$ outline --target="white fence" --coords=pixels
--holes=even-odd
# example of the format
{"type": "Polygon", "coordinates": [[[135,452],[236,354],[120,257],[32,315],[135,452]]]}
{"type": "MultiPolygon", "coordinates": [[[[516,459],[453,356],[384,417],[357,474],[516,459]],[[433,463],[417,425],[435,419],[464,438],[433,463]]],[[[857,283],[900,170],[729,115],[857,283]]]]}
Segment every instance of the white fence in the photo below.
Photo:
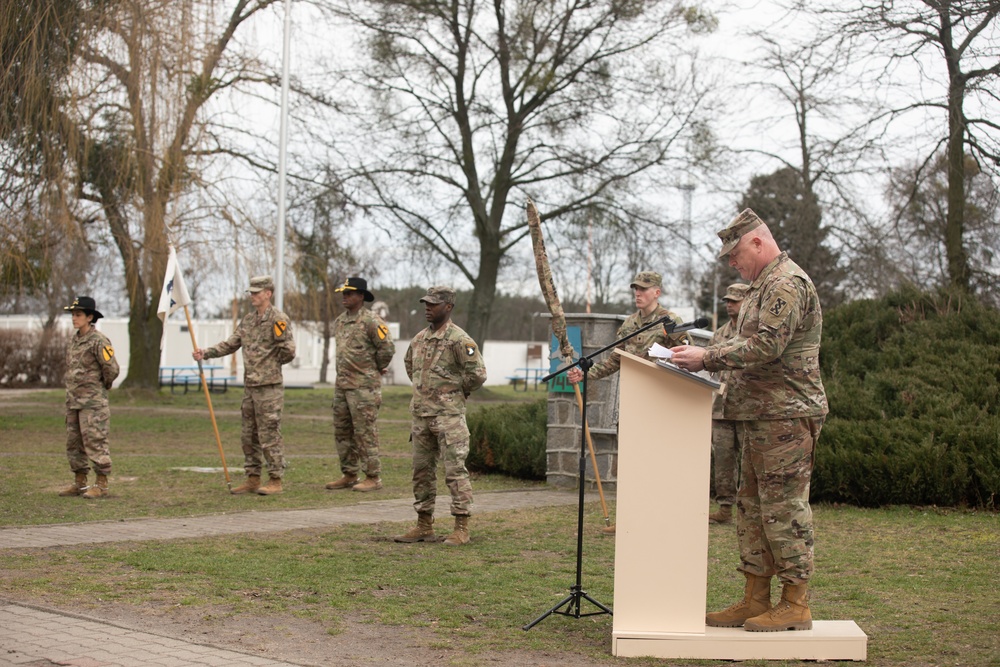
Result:
{"type": "MultiPolygon", "coordinates": [[[[488,378],[486,385],[500,385],[510,383],[509,377],[518,374],[518,369],[548,367],[548,351],[545,344],[513,341],[487,341],[484,348],[488,378]]],[[[319,374],[323,353],[323,341],[316,323],[292,323],[297,347],[296,359],[284,367],[285,384],[289,386],[310,386],[319,382],[319,374]]],[[[160,367],[194,365],[191,357],[192,345],[187,323],[181,315],[176,314],[165,324],[165,333],[160,358],[160,367]]],[[[112,341],[122,370],[116,385],[127,376],[129,361],[128,320],[124,318],[105,318],[98,321],[98,328],[112,341]]],[[[193,320],[198,347],[208,347],[230,336],[235,325],[231,320],[193,320]]],[[[399,340],[399,323],[389,323],[390,332],[396,342],[396,352],[386,379],[388,384],[409,385],[403,360],[410,341],[399,340]]],[[[0,329],[40,330],[44,322],[43,318],[30,316],[0,316],[0,329]]],[[[241,383],[243,374],[242,355],[238,353],[211,362],[225,368],[216,375],[235,376],[241,383]]],[[[335,344],[331,339],[329,354],[330,360],[327,379],[331,384],[335,378],[335,344]]],[[[72,332],[71,320],[68,315],[57,322],[60,330],[72,332]]]]}

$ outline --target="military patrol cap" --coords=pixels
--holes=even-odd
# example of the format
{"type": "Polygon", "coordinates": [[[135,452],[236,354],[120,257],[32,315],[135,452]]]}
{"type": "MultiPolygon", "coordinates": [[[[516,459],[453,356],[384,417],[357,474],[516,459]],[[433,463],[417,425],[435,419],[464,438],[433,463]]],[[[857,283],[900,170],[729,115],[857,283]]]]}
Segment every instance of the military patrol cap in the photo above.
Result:
{"type": "Polygon", "coordinates": [[[95,322],[105,316],[96,309],[96,302],[91,296],[77,296],[71,305],[64,307],[65,311],[81,310],[92,315],[95,322]]]}
{"type": "Polygon", "coordinates": [[[724,300],[738,302],[744,299],[749,289],[749,285],[741,283],[736,283],[728,286],[726,293],[722,298],[724,300]]]}
{"type": "Polygon", "coordinates": [[[718,232],[718,236],[722,240],[723,246],[719,253],[718,257],[725,258],[736,246],[745,234],[764,224],[754,211],[748,208],[735,217],[726,228],[718,232]]]}
{"type": "Polygon", "coordinates": [[[445,303],[454,305],[455,301],[455,292],[452,288],[445,286],[435,286],[427,289],[427,294],[418,301],[431,304],[436,304],[445,303]]]}
{"type": "Polygon", "coordinates": [[[367,289],[367,283],[365,279],[357,277],[348,277],[342,286],[334,290],[335,292],[356,291],[362,292],[364,296],[364,301],[369,302],[373,302],[375,299],[374,295],[367,289]]]}
{"type": "Polygon", "coordinates": [[[656,287],[662,289],[662,278],[659,273],[652,271],[644,271],[637,274],[630,285],[630,288],[634,288],[637,286],[645,288],[656,287]]]}
{"type": "Polygon", "coordinates": [[[264,290],[269,290],[274,291],[274,284],[271,275],[260,276],[252,277],[250,281],[250,286],[247,291],[251,293],[257,293],[264,290]]]}

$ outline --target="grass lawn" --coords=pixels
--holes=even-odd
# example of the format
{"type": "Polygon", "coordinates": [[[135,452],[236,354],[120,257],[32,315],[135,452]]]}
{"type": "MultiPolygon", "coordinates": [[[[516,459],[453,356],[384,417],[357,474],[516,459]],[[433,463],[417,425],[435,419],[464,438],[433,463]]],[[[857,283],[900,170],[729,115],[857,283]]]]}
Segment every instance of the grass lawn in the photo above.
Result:
{"type": "MultiPolygon", "coordinates": [[[[611,665],[664,664],[650,659],[615,659],[610,656],[611,617],[572,619],[553,615],[527,633],[520,628],[565,596],[575,579],[576,509],[567,507],[502,512],[473,518],[473,543],[460,549],[392,543],[391,536],[406,528],[405,524],[352,525],[329,530],[301,530],[278,534],[26,550],[0,550],[0,598],[83,605],[111,603],[168,610],[175,607],[236,615],[290,614],[322,624],[331,635],[340,632],[345,617],[390,626],[426,628],[440,635],[460,664],[480,664],[485,656],[502,651],[538,651],[538,664],[574,664],[574,657],[611,665]]],[[[289,390],[283,429],[289,457],[288,492],[273,498],[229,496],[221,474],[173,470],[182,467],[218,467],[218,452],[200,395],[132,396],[115,392],[112,398],[113,498],[91,502],[54,495],[71,478],[63,452],[62,392],[28,394],[0,405],[0,459],[7,463],[8,475],[0,490],[0,525],[8,526],[156,516],[179,516],[261,509],[317,507],[357,503],[359,494],[326,492],[321,485],[339,475],[328,410],[333,390],[289,390]]],[[[854,619],[869,636],[869,664],[881,667],[1000,665],[1000,517],[996,513],[898,507],[875,510],[816,506],[817,570],[810,602],[815,619],[854,619]]],[[[386,487],[377,498],[410,497],[407,391],[393,388],[385,392],[382,433],[386,487]]],[[[734,570],[737,560],[735,528],[715,525],[710,531],[708,608],[721,608],[741,596],[743,579],[734,570]]],[[[587,506],[583,584],[589,595],[610,606],[613,602],[614,542],[600,537],[600,510],[597,504],[587,506]]],[[[237,408],[241,391],[213,396],[233,481],[242,477],[237,408]]],[[[491,476],[474,480],[476,490],[525,487],[534,483],[491,476]]],[[[538,397],[505,389],[480,395],[473,410],[493,402],[538,397]]],[[[664,535],[664,548],[678,549],[677,536],[664,535]]]]}

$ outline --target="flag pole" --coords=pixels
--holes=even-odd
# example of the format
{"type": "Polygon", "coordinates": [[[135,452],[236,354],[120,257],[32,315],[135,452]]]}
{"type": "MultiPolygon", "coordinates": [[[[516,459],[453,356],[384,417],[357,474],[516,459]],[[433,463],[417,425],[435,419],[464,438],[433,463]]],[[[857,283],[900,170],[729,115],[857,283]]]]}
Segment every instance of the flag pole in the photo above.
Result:
{"type": "MultiPolygon", "coordinates": [[[[197,360],[201,383],[206,399],[215,436],[217,443],[222,464],[227,487],[231,493],[232,488],[224,453],[212,403],[209,388],[205,376],[202,360],[197,360]]],[[[192,322],[187,303],[183,306],[189,330],[192,342],[193,348],[197,351],[198,347],[192,322]]]]}

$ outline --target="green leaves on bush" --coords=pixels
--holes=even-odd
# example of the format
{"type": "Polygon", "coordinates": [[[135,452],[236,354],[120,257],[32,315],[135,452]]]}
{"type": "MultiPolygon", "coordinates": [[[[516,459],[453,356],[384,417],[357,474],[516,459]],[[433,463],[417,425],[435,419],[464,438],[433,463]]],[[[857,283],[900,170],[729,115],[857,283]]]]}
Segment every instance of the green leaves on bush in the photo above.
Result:
{"type": "Polygon", "coordinates": [[[876,301],[862,301],[846,304],[825,315],[821,363],[831,411],[818,443],[811,499],[871,506],[894,504],[995,507],[1000,505],[1000,313],[967,299],[941,294],[923,294],[909,288],[876,301]]]}
{"type": "Polygon", "coordinates": [[[499,404],[470,412],[467,419],[471,435],[470,450],[467,460],[467,467],[472,471],[501,473],[523,479],[546,479],[546,448],[547,406],[545,398],[530,402],[499,404]]]}

